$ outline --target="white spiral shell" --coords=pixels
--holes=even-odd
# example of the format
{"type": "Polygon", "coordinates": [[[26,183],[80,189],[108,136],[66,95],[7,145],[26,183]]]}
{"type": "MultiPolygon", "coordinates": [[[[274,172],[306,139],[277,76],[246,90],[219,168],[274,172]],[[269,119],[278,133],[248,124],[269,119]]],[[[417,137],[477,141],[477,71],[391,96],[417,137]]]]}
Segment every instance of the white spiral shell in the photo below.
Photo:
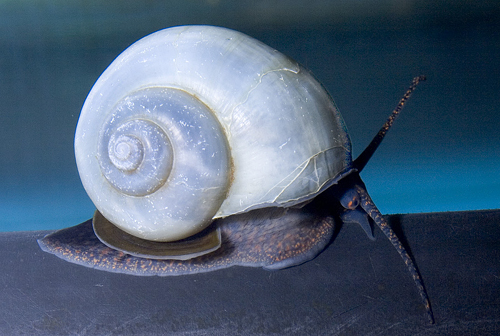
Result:
{"type": "Polygon", "coordinates": [[[249,36],[224,28],[205,26],[180,26],[159,31],[136,42],[115,59],[97,81],[88,96],[82,109],[75,136],[75,153],[80,177],[89,196],[103,216],[126,232],[144,239],[160,241],[171,241],[185,238],[205,228],[213,219],[268,206],[292,206],[312,198],[334,181],[337,176],[351,166],[350,143],[343,120],[329,95],[307,70],[289,58],[249,36]]]}

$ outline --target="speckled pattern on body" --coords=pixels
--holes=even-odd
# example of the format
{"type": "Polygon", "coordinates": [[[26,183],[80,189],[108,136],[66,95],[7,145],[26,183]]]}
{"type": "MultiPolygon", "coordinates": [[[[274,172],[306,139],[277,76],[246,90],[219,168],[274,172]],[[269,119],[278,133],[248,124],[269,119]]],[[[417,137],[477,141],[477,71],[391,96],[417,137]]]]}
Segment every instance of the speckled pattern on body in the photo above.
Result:
{"type": "Polygon", "coordinates": [[[64,260],[89,267],[114,272],[141,275],[179,275],[211,271],[237,265],[244,266],[263,267],[269,269],[278,269],[300,264],[312,259],[324,249],[331,239],[334,231],[334,218],[327,216],[323,216],[301,209],[275,209],[257,210],[244,214],[221,219],[212,224],[220,226],[222,235],[222,246],[216,251],[187,261],[150,259],[135,257],[105,246],[94,234],[91,219],[76,226],[54,232],[39,241],[40,247],[45,251],[53,254],[64,260]]]}

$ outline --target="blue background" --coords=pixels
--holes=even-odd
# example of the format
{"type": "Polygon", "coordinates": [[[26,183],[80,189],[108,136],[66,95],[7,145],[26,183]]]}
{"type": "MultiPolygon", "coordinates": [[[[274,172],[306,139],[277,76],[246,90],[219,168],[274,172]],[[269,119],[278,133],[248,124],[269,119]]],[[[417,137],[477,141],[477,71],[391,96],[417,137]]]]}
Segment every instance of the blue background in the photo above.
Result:
{"type": "Polygon", "coordinates": [[[428,80],[420,85],[387,137],[362,174],[369,191],[382,213],[409,213],[500,208],[500,119],[498,115],[500,87],[500,6],[497,1],[468,2],[440,1],[301,1],[291,0],[223,1],[95,1],[77,2],[45,1],[1,1],[0,9],[0,231],[56,229],[74,225],[91,217],[94,209],[79,180],[73,153],[73,137],[80,109],[95,80],[121,51],[143,36],[166,27],[184,24],[207,24],[224,26],[247,33],[297,60],[311,70],[330,92],[344,117],[353,143],[353,157],[357,156],[376,133],[416,75],[425,74],[428,80]]]}

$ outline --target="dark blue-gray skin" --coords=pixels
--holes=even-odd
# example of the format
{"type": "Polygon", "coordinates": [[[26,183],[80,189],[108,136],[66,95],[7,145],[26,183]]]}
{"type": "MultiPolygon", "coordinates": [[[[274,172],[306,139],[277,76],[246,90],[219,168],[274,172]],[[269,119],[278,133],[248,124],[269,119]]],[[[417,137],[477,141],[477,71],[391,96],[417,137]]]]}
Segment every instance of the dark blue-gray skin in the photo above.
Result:
{"type": "MultiPolygon", "coordinates": [[[[301,208],[270,208],[254,210],[246,213],[215,220],[207,229],[179,244],[186,244],[188,249],[218,232],[220,245],[212,252],[184,260],[173,260],[155,256],[155,249],[162,250],[170,248],[169,243],[152,243],[143,246],[135,241],[133,237],[113,227],[108,235],[112,239],[142,248],[141,253],[129,254],[126,248],[113,249],[113,242],[104,244],[99,238],[106,233],[96,235],[91,219],[79,225],[54,232],[38,241],[41,249],[69,262],[105,271],[146,276],[156,275],[160,276],[181,275],[212,271],[237,265],[241,266],[262,267],[266,269],[280,269],[302,264],[316,257],[330,242],[335,230],[335,220],[359,223],[370,239],[373,239],[372,223],[376,224],[388,238],[404,261],[415,283],[425,306],[430,323],[434,323],[433,315],[428,297],[420,276],[410,256],[371,199],[359,174],[373,154],[419,82],[426,79],[422,76],[413,79],[412,84],[386,122],[362,154],[343,172],[338,176],[336,182],[312,201],[301,208]],[[150,255],[142,251],[151,250],[150,255]]],[[[179,246],[173,246],[174,251],[179,246]]]]}

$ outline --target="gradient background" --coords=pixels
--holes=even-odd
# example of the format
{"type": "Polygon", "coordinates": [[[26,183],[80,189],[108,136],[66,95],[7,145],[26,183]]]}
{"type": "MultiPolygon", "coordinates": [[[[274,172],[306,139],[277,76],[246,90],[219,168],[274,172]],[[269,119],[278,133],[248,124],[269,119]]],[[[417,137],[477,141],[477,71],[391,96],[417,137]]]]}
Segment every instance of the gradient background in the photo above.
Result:
{"type": "Polygon", "coordinates": [[[56,229],[77,224],[91,217],[94,209],[79,180],[73,153],[73,136],[82,104],[96,79],[120,52],[141,37],[165,27],[186,24],[206,24],[223,26],[244,32],[283,52],[309,68],[330,92],[344,117],[353,143],[353,157],[357,156],[376,133],[416,75],[425,74],[428,80],[420,85],[381,147],[361,175],[382,213],[409,213],[500,208],[500,118],[497,113],[500,101],[500,5],[497,0],[477,2],[388,0],[376,1],[277,0],[229,1],[222,0],[144,1],[21,1],[0,1],[0,231],[14,231],[56,229]]]}

